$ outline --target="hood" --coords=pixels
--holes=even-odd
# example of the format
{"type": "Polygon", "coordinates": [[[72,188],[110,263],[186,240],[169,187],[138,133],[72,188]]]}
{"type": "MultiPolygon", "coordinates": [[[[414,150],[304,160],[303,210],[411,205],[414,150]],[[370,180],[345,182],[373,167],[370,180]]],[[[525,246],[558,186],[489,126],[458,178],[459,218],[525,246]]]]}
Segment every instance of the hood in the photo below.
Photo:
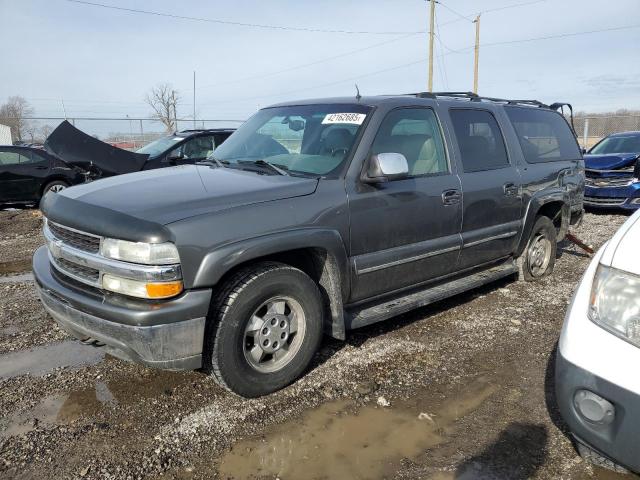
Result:
{"type": "Polygon", "coordinates": [[[614,170],[634,166],[635,162],[638,157],[638,153],[623,153],[619,154],[597,155],[584,154],[585,168],[595,170],[614,170]]]}
{"type": "Polygon", "coordinates": [[[140,171],[150,155],[131,152],[112,146],[93,137],[81,131],[65,120],[51,133],[45,142],[44,147],[48,152],[60,158],[69,164],[88,170],[92,167],[99,170],[102,176],[109,176],[140,171]]]}
{"type": "Polygon", "coordinates": [[[139,172],[126,175],[102,179],[63,190],[59,195],[149,221],[164,225],[190,217],[240,206],[254,204],[312,194],[316,190],[318,179],[276,175],[263,175],[248,171],[204,165],[185,165],[139,172]]]}
{"type": "Polygon", "coordinates": [[[600,261],[603,264],[621,270],[638,275],[640,275],[640,257],[638,254],[638,245],[640,245],[640,209],[635,214],[630,217],[620,228],[607,244],[600,261]]]}

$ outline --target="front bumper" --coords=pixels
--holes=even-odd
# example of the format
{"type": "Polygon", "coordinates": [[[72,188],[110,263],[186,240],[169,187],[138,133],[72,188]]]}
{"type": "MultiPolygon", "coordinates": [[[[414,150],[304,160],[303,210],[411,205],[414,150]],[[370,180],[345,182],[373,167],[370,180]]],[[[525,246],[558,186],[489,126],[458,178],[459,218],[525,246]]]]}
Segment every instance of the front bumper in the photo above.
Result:
{"type": "Polygon", "coordinates": [[[640,472],[640,444],[637,439],[640,432],[640,378],[633,368],[640,363],[640,349],[610,333],[592,322],[587,315],[593,276],[603,253],[604,247],[594,257],[575,293],[567,314],[560,338],[556,363],[556,376],[555,380],[556,396],[560,413],[577,440],[632,471],[640,472]],[[581,390],[591,392],[608,401],[616,409],[613,420],[599,423],[591,421],[579,412],[575,401],[577,392],[581,390]]]}
{"type": "Polygon", "coordinates": [[[640,473],[640,445],[637,438],[640,433],[640,395],[622,388],[594,374],[571,363],[559,353],[556,360],[556,394],[560,413],[577,441],[586,445],[597,451],[604,456],[632,471],[640,473]],[[580,390],[586,390],[596,394],[613,404],[615,408],[615,420],[610,424],[597,424],[590,421],[581,415],[574,404],[574,394],[580,390]]]}
{"type": "Polygon", "coordinates": [[[603,187],[585,186],[585,190],[584,205],[588,207],[597,208],[618,208],[630,210],[635,210],[640,208],[640,183],[634,183],[628,186],[612,187],[603,187]]]}
{"type": "Polygon", "coordinates": [[[33,269],[36,287],[45,308],[62,328],[81,341],[104,347],[116,357],[153,367],[168,369],[196,369],[201,367],[205,324],[211,298],[211,289],[186,291],[178,297],[166,301],[154,302],[126,298],[97,291],[90,292],[66,283],[51,268],[46,247],[40,247],[33,256],[33,269]]]}

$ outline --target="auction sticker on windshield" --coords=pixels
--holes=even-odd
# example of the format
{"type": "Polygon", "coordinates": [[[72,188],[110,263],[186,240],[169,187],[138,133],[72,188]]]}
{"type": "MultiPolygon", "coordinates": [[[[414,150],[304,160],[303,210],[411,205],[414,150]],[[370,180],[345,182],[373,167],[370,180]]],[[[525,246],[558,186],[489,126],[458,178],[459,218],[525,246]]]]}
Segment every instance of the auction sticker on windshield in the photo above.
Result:
{"type": "Polygon", "coordinates": [[[366,114],[360,113],[332,113],[326,115],[321,124],[352,124],[361,125],[366,117],[366,114]]]}

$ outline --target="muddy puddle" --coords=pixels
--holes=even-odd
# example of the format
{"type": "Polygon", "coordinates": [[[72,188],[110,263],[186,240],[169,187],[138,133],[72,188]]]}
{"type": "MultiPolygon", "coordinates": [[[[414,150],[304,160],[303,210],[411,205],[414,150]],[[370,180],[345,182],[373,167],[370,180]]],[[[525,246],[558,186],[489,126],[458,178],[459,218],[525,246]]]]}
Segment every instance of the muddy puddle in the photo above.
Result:
{"type": "Polygon", "coordinates": [[[22,273],[31,271],[31,258],[24,260],[19,260],[0,262],[0,275],[9,275],[18,273],[22,273]]]}
{"type": "Polygon", "coordinates": [[[181,372],[153,371],[149,376],[139,377],[134,374],[109,381],[98,379],[92,387],[52,394],[45,397],[33,408],[23,412],[17,413],[5,419],[0,419],[0,438],[14,436],[23,435],[39,427],[49,427],[57,425],[68,425],[83,419],[94,418],[109,408],[118,406],[135,404],[146,398],[155,398],[162,395],[172,395],[175,389],[192,381],[194,373],[188,372],[181,372]]]}
{"type": "Polygon", "coordinates": [[[68,341],[44,346],[22,351],[0,355],[0,379],[5,379],[27,374],[36,375],[43,375],[61,367],[69,367],[74,368],[96,364],[104,359],[104,354],[102,350],[85,345],[75,341],[68,341]]]}
{"type": "MultiPolygon", "coordinates": [[[[499,388],[483,376],[437,404],[428,405],[417,402],[393,405],[389,408],[371,405],[357,409],[348,401],[338,401],[326,404],[305,414],[300,418],[280,425],[259,438],[240,441],[222,458],[219,469],[222,478],[245,479],[277,477],[283,479],[322,479],[345,478],[374,479],[385,478],[394,474],[403,459],[415,460],[430,449],[446,442],[448,437],[455,429],[455,425],[458,420],[477,409],[499,388]]],[[[424,399],[430,398],[429,392],[425,392],[424,399]]]]}

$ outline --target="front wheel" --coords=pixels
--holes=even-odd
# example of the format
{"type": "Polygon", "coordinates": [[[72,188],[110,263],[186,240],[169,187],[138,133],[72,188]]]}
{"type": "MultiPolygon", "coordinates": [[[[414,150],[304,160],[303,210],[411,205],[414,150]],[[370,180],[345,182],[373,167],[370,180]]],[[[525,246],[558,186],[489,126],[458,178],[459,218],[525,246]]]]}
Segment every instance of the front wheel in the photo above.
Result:
{"type": "Polygon", "coordinates": [[[68,187],[68,184],[65,182],[60,180],[56,180],[47,184],[43,190],[43,197],[49,192],[58,193],[68,187]]]}
{"type": "Polygon", "coordinates": [[[301,270],[281,263],[269,262],[242,269],[227,281],[214,301],[211,316],[208,320],[205,335],[205,367],[220,385],[244,397],[256,397],[276,391],[295,381],[307,368],[319,346],[322,335],[322,300],[317,285],[301,270]]]}
{"type": "Polygon", "coordinates": [[[521,278],[526,281],[536,281],[551,274],[554,268],[557,248],[557,236],[555,227],[552,221],[546,216],[539,216],[532,229],[530,237],[525,249],[518,261],[521,278]]]}

